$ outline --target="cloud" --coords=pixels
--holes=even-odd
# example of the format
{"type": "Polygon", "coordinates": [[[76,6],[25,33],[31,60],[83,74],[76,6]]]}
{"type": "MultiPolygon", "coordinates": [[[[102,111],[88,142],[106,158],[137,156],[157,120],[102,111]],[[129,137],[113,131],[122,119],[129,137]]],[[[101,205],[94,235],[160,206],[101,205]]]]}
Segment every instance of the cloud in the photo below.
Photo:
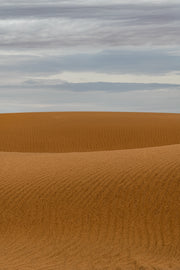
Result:
{"type": "Polygon", "coordinates": [[[180,21],[179,14],[180,9],[180,5],[165,4],[162,8],[162,5],[146,4],[136,4],[138,3],[130,4],[111,4],[106,5],[105,3],[100,5],[96,3],[96,5],[90,5],[86,4],[77,5],[77,2],[70,5],[60,4],[48,5],[48,2],[43,4],[33,4],[2,6],[0,12],[0,20],[15,19],[23,19],[34,18],[39,20],[46,18],[55,18],[62,19],[60,18],[77,19],[92,19],[108,21],[118,21],[123,22],[124,20],[126,24],[132,24],[132,22],[138,23],[139,21],[139,25],[142,22],[155,24],[157,23],[165,23],[177,21],[180,21]]]}
{"type": "MultiPolygon", "coordinates": [[[[25,83],[20,86],[25,88],[26,89],[48,89],[55,90],[75,92],[87,92],[91,91],[91,92],[95,91],[95,92],[99,91],[112,93],[115,92],[142,91],[153,90],[155,91],[160,90],[180,89],[180,84],[169,84],[147,83],[112,83],[108,82],[76,83],[71,83],[60,81],[60,83],[53,83],[53,85],[51,81],[46,82],[46,80],[30,80],[23,82],[25,83]]],[[[10,86],[6,86],[7,89],[10,86]]]]}
{"type": "Polygon", "coordinates": [[[180,84],[150,83],[122,83],[100,82],[76,83],[70,83],[65,81],[51,80],[41,80],[43,79],[36,80],[30,79],[32,80],[27,80],[20,84],[12,85],[0,85],[0,97],[9,97],[15,94],[17,97],[18,95],[27,97],[28,99],[28,95],[39,93],[46,95],[47,91],[50,91],[54,95],[58,95],[62,93],[62,92],[67,93],[69,92],[80,93],[96,92],[113,93],[132,92],[136,91],[140,92],[155,91],[155,92],[160,90],[165,91],[175,90],[180,92],[180,84]]]}
{"type": "Polygon", "coordinates": [[[19,111],[74,110],[164,111],[179,112],[180,88],[177,78],[180,68],[180,55],[179,51],[180,41],[179,31],[180,27],[180,1],[154,0],[114,0],[110,1],[106,0],[75,0],[55,0],[51,1],[47,0],[32,1],[22,0],[0,0],[0,73],[1,77],[0,94],[0,112],[19,111]],[[78,74],[79,78],[75,82],[71,82],[71,74],[78,74]],[[162,78],[166,78],[164,83],[145,83],[145,78],[149,78],[149,82],[163,82],[162,78]],[[122,79],[118,81],[118,76],[124,76],[124,83],[120,83],[122,79]],[[115,75],[118,83],[114,83],[111,75],[115,75]],[[84,83],[81,82],[85,73],[87,77],[84,83]],[[99,80],[106,75],[106,82],[99,80]],[[131,83],[136,75],[137,83],[131,83]],[[162,76],[160,81],[157,77],[162,76]]]}
{"type": "Polygon", "coordinates": [[[180,45],[179,29],[180,25],[180,4],[172,4],[163,3],[155,4],[152,2],[139,1],[139,4],[125,4],[121,2],[115,1],[108,5],[105,1],[98,5],[96,4],[92,5],[90,1],[85,2],[79,1],[80,5],[71,3],[64,5],[65,1],[58,5],[56,0],[53,5],[48,5],[48,1],[40,1],[38,5],[33,2],[30,4],[26,1],[19,2],[7,5],[2,5],[0,11],[0,47],[3,48],[43,48],[88,47],[94,46],[99,47],[114,47],[131,45],[135,46],[150,45],[180,45]]]}
{"type": "Polygon", "coordinates": [[[82,54],[78,53],[64,56],[60,55],[27,56],[9,55],[1,57],[0,70],[1,71],[21,72],[21,74],[46,74],[60,73],[65,71],[80,72],[91,71],[99,73],[118,74],[152,74],[155,76],[158,74],[166,74],[166,73],[180,70],[180,55],[177,53],[173,53],[173,50],[167,49],[147,49],[142,48],[138,49],[127,49],[103,51],[95,53],[86,53],[82,54]]]}

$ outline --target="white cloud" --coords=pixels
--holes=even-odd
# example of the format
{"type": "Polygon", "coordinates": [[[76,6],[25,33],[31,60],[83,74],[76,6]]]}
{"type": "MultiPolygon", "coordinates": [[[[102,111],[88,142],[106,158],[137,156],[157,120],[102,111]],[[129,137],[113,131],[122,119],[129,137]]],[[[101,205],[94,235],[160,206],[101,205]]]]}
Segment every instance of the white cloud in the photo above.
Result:
{"type": "Polygon", "coordinates": [[[110,74],[106,73],[88,72],[67,72],[69,71],[58,74],[52,75],[51,75],[44,77],[37,77],[37,79],[50,80],[52,80],[52,82],[57,79],[74,83],[78,83],[97,82],[104,82],[123,83],[127,83],[125,82],[134,83],[157,83],[176,84],[180,84],[180,77],[179,73],[174,72],[170,72],[166,74],[160,75],[146,75],[142,74],[138,75],[134,74],[110,74]]]}

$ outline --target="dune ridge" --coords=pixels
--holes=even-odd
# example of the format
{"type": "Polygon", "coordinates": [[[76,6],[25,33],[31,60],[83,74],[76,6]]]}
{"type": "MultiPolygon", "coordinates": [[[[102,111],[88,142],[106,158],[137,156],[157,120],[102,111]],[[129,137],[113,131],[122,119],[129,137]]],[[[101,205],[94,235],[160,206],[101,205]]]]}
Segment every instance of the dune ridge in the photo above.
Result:
{"type": "MultiPolygon", "coordinates": [[[[152,120],[150,114],[139,114],[119,113],[111,126],[112,117],[111,112],[106,126],[106,119],[99,129],[98,125],[102,120],[103,114],[101,112],[96,122],[97,132],[91,130],[87,140],[81,149],[79,142],[70,146],[58,141],[61,137],[57,136],[53,148],[50,143],[44,149],[42,144],[39,153],[33,138],[34,127],[37,127],[35,139],[37,134],[45,141],[45,135],[43,131],[45,124],[40,121],[41,116],[45,119],[47,114],[37,114],[37,125],[33,124],[36,114],[8,115],[9,120],[6,122],[7,115],[0,115],[0,139],[8,133],[8,129],[12,130],[11,123],[18,117],[26,119],[29,125],[31,116],[32,125],[23,127],[14,127],[14,133],[6,137],[6,144],[0,154],[1,165],[0,170],[0,269],[17,270],[110,270],[180,270],[180,146],[179,131],[180,115],[170,115],[152,114],[152,120]],[[139,141],[139,130],[143,131],[143,123],[150,121],[151,133],[147,136],[147,125],[145,125],[143,138],[144,142],[139,141]],[[135,120],[132,138],[128,127],[135,120]],[[95,137],[96,135],[98,143],[102,137],[101,151],[96,144],[95,137]],[[58,153],[49,152],[58,144],[58,153]],[[127,122],[121,125],[118,120],[127,118],[127,122]],[[135,140],[130,142],[133,148],[129,149],[129,137],[135,140]],[[109,129],[109,134],[102,136],[104,131],[109,129]],[[11,143],[10,138],[16,138],[16,142],[11,143]],[[23,135],[29,137],[20,142],[23,135]],[[125,132],[117,133],[127,127],[125,132]],[[93,133],[95,134],[91,141],[89,141],[93,133]],[[115,129],[115,121],[119,129],[115,129]],[[127,141],[124,134],[128,134],[127,141]],[[115,143],[112,141],[118,137],[115,143]],[[32,129],[32,133],[27,134],[32,129]]],[[[50,113],[49,120],[45,126],[48,131],[56,121],[50,124],[50,118],[56,116],[60,117],[62,113],[50,113]]],[[[80,136],[81,141],[88,132],[87,126],[83,127],[84,119],[81,123],[80,136]]],[[[92,126],[94,122],[94,118],[98,113],[87,113],[92,126]]],[[[66,125],[64,134],[69,132],[69,140],[73,136],[71,124],[69,130],[66,125]]],[[[74,114],[63,113],[63,119],[69,117],[74,114]]],[[[74,117],[84,118],[84,113],[79,113],[74,117]]],[[[68,123],[73,123],[75,118],[71,118],[68,123]]],[[[103,117],[107,119],[108,113],[104,113],[103,117]]],[[[1,150],[4,144],[0,140],[1,150]]],[[[48,136],[52,135],[52,129],[48,136]]]]}

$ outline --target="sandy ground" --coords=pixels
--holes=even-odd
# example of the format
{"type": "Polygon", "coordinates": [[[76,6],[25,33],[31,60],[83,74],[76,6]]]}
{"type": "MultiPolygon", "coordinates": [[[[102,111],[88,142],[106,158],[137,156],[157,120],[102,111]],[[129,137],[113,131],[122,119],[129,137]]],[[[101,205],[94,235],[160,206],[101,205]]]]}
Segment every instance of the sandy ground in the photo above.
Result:
{"type": "Polygon", "coordinates": [[[0,115],[0,249],[0,270],[180,270],[180,114],[109,113],[56,113],[4,114],[0,115]]]}

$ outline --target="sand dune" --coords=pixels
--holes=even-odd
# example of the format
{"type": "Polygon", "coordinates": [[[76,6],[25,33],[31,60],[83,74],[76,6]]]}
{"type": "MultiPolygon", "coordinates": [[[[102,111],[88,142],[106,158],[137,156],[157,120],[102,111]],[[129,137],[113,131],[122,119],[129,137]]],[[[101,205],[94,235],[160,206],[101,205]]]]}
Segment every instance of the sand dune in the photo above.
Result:
{"type": "Polygon", "coordinates": [[[180,270],[180,140],[179,128],[180,114],[136,114],[122,113],[113,114],[104,113],[104,121],[102,113],[80,113],[62,113],[61,127],[54,126],[61,113],[0,115],[1,147],[4,151],[0,152],[1,165],[0,170],[0,270],[93,270],[180,270]],[[73,131],[76,137],[78,132],[74,123],[76,118],[81,119],[81,128],[78,122],[79,135],[78,142],[73,137],[73,131]],[[84,119],[87,114],[90,127],[89,131],[84,119]],[[61,138],[63,129],[67,136],[62,143],[61,138]],[[39,148],[37,143],[38,133],[41,144],[39,148]],[[83,138],[86,134],[88,137],[83,145],[83,138]],[[69,152],[73,153],[53,153],[56,152],[69,152]],[[49,152],[57,147],[57,151],[49,152]],[[97,120],[93,129],[96,115],[97,120]],[[13,130],[12,122],[14,126],[14,132],[10,134],[13,130]],[[46,135],[48,143],[45,145],[46,135]],[[54,140],[54,144],[49,143],[54,140]]]}
{"type": "Polygon", "coordinates": [[[58,113],[39,113],[17,114],[0,114],[0,151],[21,152],[81,152],[126,149],[178,144],[180,141],[180,114],[140,113],[130,113],[88,112],[70,112],[58,113]]]}

